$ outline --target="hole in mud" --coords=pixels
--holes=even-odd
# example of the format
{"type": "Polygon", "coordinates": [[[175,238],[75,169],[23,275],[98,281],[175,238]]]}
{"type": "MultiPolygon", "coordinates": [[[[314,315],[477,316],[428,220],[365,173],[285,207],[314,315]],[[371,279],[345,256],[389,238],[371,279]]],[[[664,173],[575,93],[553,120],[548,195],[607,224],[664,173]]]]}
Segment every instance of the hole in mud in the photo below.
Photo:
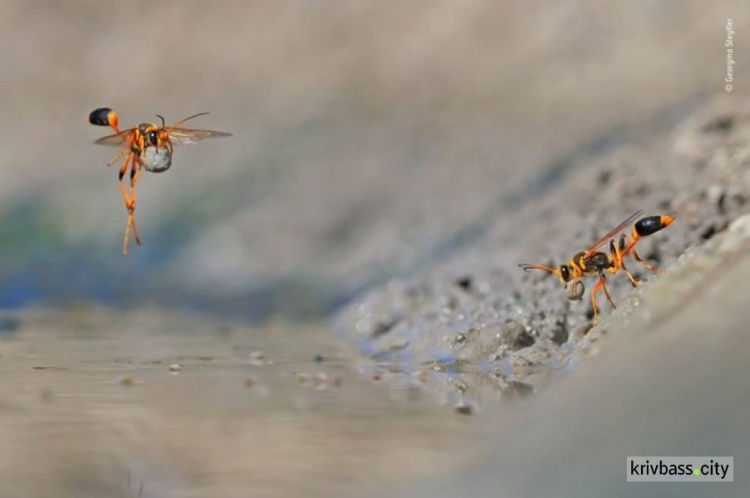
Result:
{"type": "Polygon", "coordinates": [[[716,233],[715,225],[711,225],[705,229],[701,234],[701,238],[704,240],[708,240],[712,238],[716,233]]]}
{"type": "Polygon", "coordinates": [[[473,281],[471,276],[465,276],[456,280],[456,285],[463,289],[463,290],[468,292],[472,291],[473,281]]]}
{"type": "Polygon", "coordinates": [[[710,121],[702,127],[702,131],[706,133],[725,133],[729,131],[734,127],[735,123],[735,117],[732,115],[723,115],[725,116],[720,116],[710,121]]]}

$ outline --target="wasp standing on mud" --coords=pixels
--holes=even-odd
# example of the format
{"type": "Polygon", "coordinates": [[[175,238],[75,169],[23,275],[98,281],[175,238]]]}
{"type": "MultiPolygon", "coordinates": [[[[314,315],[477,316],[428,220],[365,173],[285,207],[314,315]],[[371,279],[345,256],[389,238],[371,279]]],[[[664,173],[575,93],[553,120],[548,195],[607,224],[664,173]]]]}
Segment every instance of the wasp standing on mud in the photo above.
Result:
{"type": "Polygon", "coordinates": [[[111,127],[116,133],[97,140],[93,143],[121,147],[117,155],[108,162],[108,167],[125,155],[125,159],[119,171],[119,183],[122,197],[128,214],[128,218],[123,241],[123,254],[128,254],[128,244],[131,227],[137,245],[141,244],[134,220],[134,214],[136,203],[135,186],[143,169],[152,172],[159,173],[168,170],[172,163],[173,146],[178,144],[187,145],[206,138],[229,136],[231,134],[216,131],[179,128],[178,126],[191,119],[208,114],[204,112],[187,117],[167,127],[164,118],[158,115],[161,121],[161,126],[147,122],[141,123],[133,128],[121,131],[118,126],[118,114],[110,108],[97,108],[89,114],[89,124],[111,127]],[[128,193],[123,183],[123,178],[129,166],[130,170],[130,189],[128,193]]]}
{"type": "Polygon", "coordinates": [[[598,275],[598,280],[590,292],[593,311],[593,318],[592,327],[597,326],[598,314],[596,299],[596,294],[599,289],[603,289],[606,297],[612,307],[616,308],[607,289],[605,271],[614,274],[621,269],[625,272],[634,287],[638,285],[637,281],[625,265],[624,258],[627,254],[632,254],[635,260],[650,270],[659,273],[663,272],[641,258],[635,250],[635,246],[641,238],[651,235],[668,226],[674,221],[674,217],[666,215],[647,216],[640,219],[633,226],[630,237],[626,234],[622,234],[618,245],[613,238],[642,215],[642,211],[639,210],[603,236],[587,249],[577,253],[566,263],[556,268],[550,266],[537,264],[522,264],[518,265],[525,271],[539,269],[556,275],[568,291],[568,299],[580,299],[584,291],[584,287],[580,279],[585,276],[592,275],[598,275]],[[609,241],[609,255],[597,249],[609,241]]]}

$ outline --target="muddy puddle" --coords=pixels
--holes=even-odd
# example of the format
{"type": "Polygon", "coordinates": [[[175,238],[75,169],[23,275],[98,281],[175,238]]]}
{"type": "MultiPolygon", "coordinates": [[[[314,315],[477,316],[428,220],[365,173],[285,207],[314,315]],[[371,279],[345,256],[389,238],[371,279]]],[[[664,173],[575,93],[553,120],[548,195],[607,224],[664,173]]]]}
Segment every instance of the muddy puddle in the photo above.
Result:
{"type": "Polygon", "coordinates": [[[455,373],[439,372],[429,367],[402,369],[397,365],[374,363],[340,344],[327,329],[280,323],[251,327],[155,309],[120,311],[85,306],[61,311],[27,311],[7,319],[0,341],[0,478],[4,496],[317,496],[350,495],[362,487],[413,482],[470,464],[482,451],[481,441],[498,394],[488,387],[483,397],[474,392],[470,406],[455,373]]]}

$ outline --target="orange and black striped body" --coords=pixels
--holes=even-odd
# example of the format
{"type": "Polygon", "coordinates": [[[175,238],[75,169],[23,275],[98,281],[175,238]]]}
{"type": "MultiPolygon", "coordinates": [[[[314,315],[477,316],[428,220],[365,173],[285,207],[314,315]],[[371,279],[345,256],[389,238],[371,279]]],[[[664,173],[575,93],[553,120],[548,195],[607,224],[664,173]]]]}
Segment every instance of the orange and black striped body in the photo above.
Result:
{"type": "Polygon", "coordinates": [[[630,235],[622,234],[619,243],[615,243],[614,237],[636,219],[642,212],[638,211],[602,237],[586,250],[578,252],[566,263],[557,268],[544,265],[536,265],[524,264],[518,265],[526,271],[537,269],[557,275],[564,287],[569,290],[568,299],[580,299],[585,289],[579,279],[585,276],[598,275],[599,279],[591,291],[591,296],[593,312],[593,326],[597,325],[596,291],[603,289],[608,300],[612,306],[616,307],[609,294],[606,284],[605,272],[614,274],[621,270],[627,275],[633,286],[637,286],[638,282],[626,267],[624,261],[625,255],[632,254],[635,260],[650,270],[656,272],[662,272],[641,258],[636,252],[635,247],[639,240],[655,233],[670,225],[674,220],[673,216],[661,215],[644,217],[635,222],[630,235]],[[609,241],[609,255],[597,249],[609,241]],[[572,287],[567,286],[572,283],[572,287]]]}
{"type": "MultiPolygon", "coordinates": [[[[625,253],[630,252],[633,248],[640,238],[651,235],[667,227],[674,221],[674,217],[666,215],[659,215],[655,216],[650,216],[643,218],[636,222],[631,232],[632,241],[626,248],[625,253]]],[[[627,237],[623,236],[620,241],[625,241],[627,237]]]]}
{"type": "Polygon", "coordinates": [[[118,125],[118,117],[116,112],[110,108],[97,108],[89,114],[89,123],[93,125],[102,126],[109,126],[119,132],[118,125]]]}

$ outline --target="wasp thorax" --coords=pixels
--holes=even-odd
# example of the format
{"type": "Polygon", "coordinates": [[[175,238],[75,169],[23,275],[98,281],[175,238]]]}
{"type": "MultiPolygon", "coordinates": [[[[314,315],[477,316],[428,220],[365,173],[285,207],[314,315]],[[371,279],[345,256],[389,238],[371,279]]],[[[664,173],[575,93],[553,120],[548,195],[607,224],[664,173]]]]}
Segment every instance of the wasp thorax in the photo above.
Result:
{"type": "Polygon", "coordinates": [[[143,165],[147,171],[159,173],[165,171],[171,167],[172,158],[172,154],[169,147],[165,147],[147,146],[142,153],[141,158],[143,165]]]}

